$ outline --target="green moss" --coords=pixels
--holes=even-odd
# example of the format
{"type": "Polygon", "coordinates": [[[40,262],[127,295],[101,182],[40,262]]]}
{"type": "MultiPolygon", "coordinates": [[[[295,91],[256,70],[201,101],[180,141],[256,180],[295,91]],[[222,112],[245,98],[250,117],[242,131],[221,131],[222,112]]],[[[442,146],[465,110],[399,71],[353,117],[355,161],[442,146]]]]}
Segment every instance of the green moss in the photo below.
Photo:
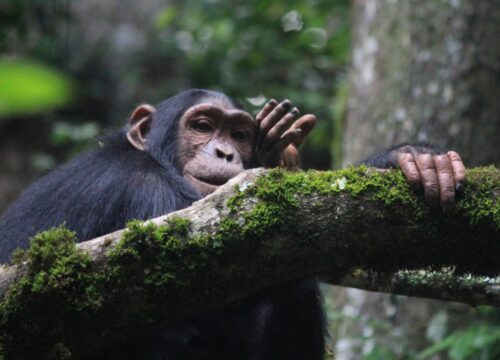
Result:
{"type": "MultiPolygon", "coordinates": [[[[294,214],[294,210],[298,207],[297,196],[316,194],[326,195],[330,194],[335,195],[346,193],[352,196],[358,196],[362,194],[368,194],[368,198],[389,206],[396,204],[411,206],[414,210],[416,218],[428,211],[428,207],[410,191],[407,182],[400,171],[392,171],[381,173],[362,166],[358,167],[349,167],[345,169],[333,172],[310,171],[306,172],[287,172],[281,169],[271,170],[267,175],[259,177],[255,183],[247,187],[228,200],[228,206],[232,212],[243,218],[242,233],[253,236],[258,235],[285,224],[289,226],[294,214]],[[241,209],[245,198],[253,196],[259,200],[250,212],[242,213],[241,209]]],[[[322,202],[317,202],[316,206],[322,206],[322,202]]]]}
{"type": "MultiPolygon", "coordinates": [[[[421,229],[420,223],[424,217],[430,214],[431,210],[422,198],[416,196],[410,189],[401,171],[388,171],[383,173],[361,166],[348,168],[333,172],[312,171],[302,172],[288,172],[281,169],[273,169],[265,175],[260,177],[252,184],[236,188],[236,194],[227,201],[230,212],[230,218],[225,220],[220,232],[215,236],[218,244],[226,244],[237,239],[242,240],[257,241],[264,235],[270,237],[276,234],[276,238],[286,233],[305,234],[294,243],[297,248],[303,247],[307,249],[311,234],[310,229],[297,228],[295,218],[299,204],[298,199],[305,196],[313,199],[317,196],[332,195],[345,195],[357,197],[363,195],[366,200],[384,204],[384,212],[373,216],[383,219],[390,217],[401,208],[411,211],[414,215],[407,227],[417,229],[421,229]]],[[[323,211],[329,206],[321,201],[311,201],[312,211],[323,211]]],[[[279,250],[280,244],[275,242],[267,245],[267,250],[271,257],[279,250]],[[269,246],[276,248],[275,252],[269,246]]],[[[437,224],[427,219],[429,235],[433,233],[437,224]]],[[[413,246],[411,242],[407,243],[409,251],[415,246],[420,246],[415,241],[413,246]]],[[[340,231],[350,232],[350,229],[337,228],[341,239],[340,231]]]]}
{"type": "Polygon", "coordinates": [[[27,260],[28,255],[27,250],[26,250],[18,248],[12,253],[11,258],[11,262],[13,265],[17,265],[21,264],[26,260],[27,260]]]}
{"type": "Polygon", "coordinates": [[[70,357],[71,353],[66,344],[76,340],[69,340],[68,329],[75,329],[86,324],[83,314],[93,313],[102,306],[104,299],[98,289],[96,278],[92,271],[93,264],[88,254],[75,248],[76,235],[63,227],[59,227],[39,234],[32,239],[30,248],[19,260],[27,261],[28,267],[27,274],[11,287],[0,307],[2,318],[0,326],[0,338],[3,352],[6,358],[32,359],[41,357],[63,359],[70,357]]]}
{"type": "Polygon", "coordinates": [[[276,202],[284,202],[288,205],[297,205],[295,195],[316,193],[323,194],[334,194],[347,193],[354,196],[369,192],[373,200],[379,200],[388,205],[396,203],[414,203],[415,196],[409,190],[407,182],[400,171],[387,171],[382,173],[362,166],[358,167],[349,167],[345,169],[333,172],[310,171],[306,172],[290,173],[279,169],[273,170],[266,176],[258,179],[256,183],[258,189],[254,192],[261,200],[272,200],[276,202]]]}
{"type": "Polygon", "coordinates": [[[227,207],[233,211],[237,211],[241,206],[245,197],[245,191],[239,189],[243,189],[238,185],[235,185],[234,190],[236,191],[236,195],[232,196],[231,198],[227,200],[227,207]]]}
{"type": "Polygon", "coordinates": [[[241,225],[234,221],[231,233],[234,234],[235,232],[244,238],[257,238],[262,235],[274,231],[278,231],[282,226],[289,225],[294,211],[298,207],[298,202],[296,197],[298,188],[302,186],[302,178],[295,173],[290,174],[282,170],[274,170],[265,176],[259,177],[256,182],[234,196],[228,200],[228,206],[234,215],[239,217],[241,225]],[[240,207],[247,196],[253,196],[257,198],[258,202],[251,211],[242,212],[240,207]]]}
{"type": "Polygon", "coordinates": [[[116,344],[149,325],[154,310],[150,303],[142,299],[148,299],[148,291],[152,294],[158,289],[173,288],[179,285],[176,281],[176,261],[187,246],[184,239],[190,226],[189,219],[173,218],[163,226],[135,221],[128,223],[128,229],[116,247],[110,251],[107,265],[97,268],[88,254],[77,249],[75,234],[62,226],[39,234],[33,238],[29,249],[17,257],[17,261],[26,262],[28,267],[26,274],[10,288],[0,307],[2,318],[0,325],[0,339],[3,355],[7,358],[25,359],[42,358],[62,359],[91,357],[92,352],[107,347],[109,342],[116,344]],[[103,334],[102,324],[106,324],[108,336],[99,337],[103,334]]]}
{"type": "Polygon", "coordinates": [[[496,170],[493,166],[486,167],[471,169],[467,171],[467,177],[470,181],[466,182],[464,188],[463,193],[465,200],[457,202],[457,211],[466,213],[469,220],[470,225],[484,225],[486,224],[493,225],[500,230],[500,201],[498,200],[500,195],[500,171],[496,170]]]}
{"type": "MultiPolygon", "coordinates": [[[[126,293],[119,296],[132,296],[136,288],[142,291],[145,287],[151,289],[167,287],[175,284],[176,280],[177,261],[181,251],[193,243],[187,243],[185,239],[190,227],[189,220],[181,218],[170,218],[166,225],[158,226],[151,222],[132,221],[127,224],[127,230],[118,244],[108,253],[109,259],[108,266],[106,270],[107,281],[112,284],[121,284],[126,282],[127,286],[120,289],[126,293]]],[[[139,304],[138,309],[133,309],[134,312],[144,311],[139,304]]]]}
{"type": "MultiPolygon", "coordinates": [[[[402,208],[412,211],[414,215],[409,227],[420,229],[419,225],[423,217],[429,214],[431,210],[421,197],[417,197],[411,192],[402,172],[396,171],[382,173],[362,166],[348,168],[333,172],[310,171],[306,172],[288,172],[281,169],[273,169],[263,176],[258,177],[254,183],[236,188],[236,194],[226,202],[230,211],[229,217],[223,220],[219,232],[211,238],[204,237],[205,244],[212,241],[222,247],[237,242],[242,247],[252,245],[246,243],[259,243],[261,238],[275,239],[264,244],[265,251],[260,255],[266,257],[261,261],[262,271],[273,273],[279,272],[281,267],[285,277],[289,272],[285,264],[276,265],[275,257],[285,250],[292,254],[289,258],[297,256],[304,260],[305,251],[312,259],[321,257],[321,254],[314,254],[315,248],[312,244],[315,234],[309,229],[296,227],[299,200],[305,196],[312,200],[310,211],[330,211],[329,204],[314,199],[318,196],[332,195],[337,196],[347,195],[357,197],[363,195],[365,200],[384,204],[384,212],[374,215],[386,220],[402,208]],[[285,238],[288,233],[304,235],[296,238],[293,245],[282,242],[279,238],[285,238]]],[[[337,227],[338,238],[349,238],[349,234],[342,235],[342,230],[348,233],[353,230],[342,227],[337,227]]],[[[371,244],[378,244],[376,239],[367,239],[366,252],[370,252],[371,244]]],[[[421,246],[416,240],[412,243],[407,241],[408,252],[412,252],[413,246],[421,246]]],[[[429,222],[428,233],[435,231],[435,223],[429,222]]],[[[374,237],[385,235],[373,233],[374,237]]],[[[392,250],[387,249],[387,255],[392,250]]]]}

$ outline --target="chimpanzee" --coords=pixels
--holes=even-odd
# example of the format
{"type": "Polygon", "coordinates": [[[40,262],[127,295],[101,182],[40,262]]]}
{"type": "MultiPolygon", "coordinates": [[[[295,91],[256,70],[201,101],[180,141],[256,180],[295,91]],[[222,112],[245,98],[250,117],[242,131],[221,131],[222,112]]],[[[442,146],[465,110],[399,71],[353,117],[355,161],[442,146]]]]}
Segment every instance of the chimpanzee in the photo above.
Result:
{"type": "MultiPolygon", "coordinates": [[[[126,126],[104,138],[98,149],[84,154],[57,169],[33,184],[7,210],[0,219],[0,261],[6,262],[14,249],[28,247],[28,238],[38,232],[64,223],[83,241],[120,229],[131,219],[149,219],[183,208],[211,192],[245,169],[259,166],[270,167],[281,166],[294,167],[298,165],[298,153],[296,148],[314,127],[315,116],[308,114],[298,118],[299,111],[287,100],[279,103],[274,100],[268,102],[254,120],[236,101],[219,92],[192,88],[166,100],[155,107],[143,104],[135,110],[126,126]]],[[[316,279],[293,283],[258,295],[243,302],[213,314],[207,314],[157,331],[139,344],[130,344],[114,354],[105,354],[105,358],[203,359],[322,359],[324,346],[323,333],[323,313],[316,279]]],[[[464,179],[464,168],[459,156],[454,152],[443,154],[427,146],[400,145],[368,159],[367,164],[386,168],[400,166],[411,184],[417,188],[421,183],[429,202],[441,204],[444,210],[453,204],[455,189],[464,179]]]]}

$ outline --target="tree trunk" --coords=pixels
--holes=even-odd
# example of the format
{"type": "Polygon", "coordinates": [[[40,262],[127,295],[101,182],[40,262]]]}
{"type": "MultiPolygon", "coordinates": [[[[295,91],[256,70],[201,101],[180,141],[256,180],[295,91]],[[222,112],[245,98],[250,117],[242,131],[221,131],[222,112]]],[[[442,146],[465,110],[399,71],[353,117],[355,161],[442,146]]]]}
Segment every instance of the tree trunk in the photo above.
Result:
{"type": "MultiPolygon", "coordinates": [[[[500,137],[500,103],[497,98],[500,93],[500,43],[497,35],[500,31],[500,0],[452,0],[448,1],[424,0],[356,0],[354,11],[354,34],[352,67],[349,76],[350,90],[343,146],[344,164],[359,161],[375,151],[399,142],[427,141],[460,152],[468,166],[500,163],[500,153],[497,148],[500,137]]],[[[338,305],[344,315],[362,319],[353,325],[357,330],[346,330],[346,321],[334,331],[337,341],[337,359],[358,359],[378,347],[402,356],[402,351],[418,351],[447,334],[434,328],[454,327],[450,323],[468,324],[474,318],[475,310],[467,307],[413,298],[398,299],[382,294],[340,289],[334,291],[333,299],[347,299],[338,305]]],[[[351,279],[351,287],[357,282],[351,279]]]]}
{"type": "Polygon", "coordinates": [[[425,0],[391,1],[363,0],[355,3],[355,29],[352,67],[350,77],[350,93],[348,107],[348,119],[344,139],[344,159],[348,163],[362,159],[375,150],[400,142],[411,141],[427,141],[460,152],[470,166],[500,163],[500,154],[496,147],[500,137],[500,54],[500,43],[497,38],[500,31],[500,0],[453,0],[447,1],[425,0]]]}

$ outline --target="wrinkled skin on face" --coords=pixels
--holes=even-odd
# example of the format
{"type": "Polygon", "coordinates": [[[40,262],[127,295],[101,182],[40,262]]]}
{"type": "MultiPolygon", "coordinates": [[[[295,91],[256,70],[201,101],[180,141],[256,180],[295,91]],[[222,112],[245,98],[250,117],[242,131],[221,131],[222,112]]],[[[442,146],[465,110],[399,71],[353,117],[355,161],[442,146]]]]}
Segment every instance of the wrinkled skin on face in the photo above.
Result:
{"type": "Polygon", "coordinates": [[[203,195],[211,193],[219,186],[225,183],[248,167],[252,158],[252,145],[255,132],[255,121],[249,114],[241,110],[232,108],[221,103],[205,102],[189,108],[180,120],[177,143],[178,149],[178,161],[184,177],[203,195]]]}
{"type": "Polygon", "coordinates": [[[314,126],[315,118],[312,114],[304,116],[297,120],[298,108],[292,108],[290,101],[286,100],[279,105],[275,100],[271,100],[258,115],[255,121],[247,112],[242,111],[220,101],[212,100],[194,106],[187,110],[179,122],[178,145],[179,164],[185,177],[203,196],[212,192],[218,187],[247,168],[259,166],[274,167],[282,165],[291,168],[298,167],[298,152],[296,148],[314,126]]]}

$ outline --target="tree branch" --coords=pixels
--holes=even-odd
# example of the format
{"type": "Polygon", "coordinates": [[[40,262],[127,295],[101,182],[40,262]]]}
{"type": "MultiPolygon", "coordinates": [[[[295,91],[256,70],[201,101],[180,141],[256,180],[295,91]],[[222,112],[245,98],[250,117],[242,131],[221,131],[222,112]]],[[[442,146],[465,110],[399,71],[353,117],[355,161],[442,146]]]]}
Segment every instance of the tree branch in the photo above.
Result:
{"type": "Polygon", "coordinates": [[[134,222],[129,228],[78,245],[78,251],[73,248],[74,236],[60,228],[34,238],[28,254],[15,265],[0,269],[0,291],[4,296],[2,307],[4,338],[17,340],[1,344],[6,351],[23,352],[18,338],[31,339],[35,336],[51,336],[43,341],[53,347],[63,343],[66,349],[84,353],[142,332],[155,324],[176,322],[199,312],[217,308],[272,287],[288,282],[321,275],[341,284],[356,284],[362,288],[393,291],[452,300],[500,305],[498,292],[492,295],[490,290],[498,287],[498,277],[488,287],[462,281],[452,286],[443,282],[443,291],[434,291],[424,282],[409,281],[409,277],[399,275],[391,279],[380,277],[366,281],[352,280],[349,269],[360,267],[384,273],[405,269],[454,267],[454,274],[473,273],[486,276],[498,276],[500,272],[500,212],[500,171],[492,167],[469,170],[467,184],[455,208],[446,215],[438,209],[430,209],[421,196],[413,195],[399,171],[381,172],[361,167],[331,172],[288,173],[280,170],[250,170],[237,177],[211,195],[180,211],[151,220],[144,226],[134,222]],[[99,338],[89,336],[104,324],[107,336],[99,338]],[[41,335],[31,328],[43,329],[44,325],[53,329],[50,335],[41,335]],[[68,331],[68,324],[77,324],[77,331],[68,331]],[[43,309],[44,315],[35,309],[43,309]]]}
{"type": "Polygon", "coordinates": [[[443,268],[438,270],[421,269],[417,270],[401,270],[391,273],[376,272],[372,270],[357,269],[341,277],[337,280],[329,280],[333,284],[342,286],[351,287],[367,290],[416,297],[421,297],[465,303],[473,305],[491,305],[498,306],[500,302],[500,276],[492,277],[469,274],[455,274],[454,268],[443,268]]]}

